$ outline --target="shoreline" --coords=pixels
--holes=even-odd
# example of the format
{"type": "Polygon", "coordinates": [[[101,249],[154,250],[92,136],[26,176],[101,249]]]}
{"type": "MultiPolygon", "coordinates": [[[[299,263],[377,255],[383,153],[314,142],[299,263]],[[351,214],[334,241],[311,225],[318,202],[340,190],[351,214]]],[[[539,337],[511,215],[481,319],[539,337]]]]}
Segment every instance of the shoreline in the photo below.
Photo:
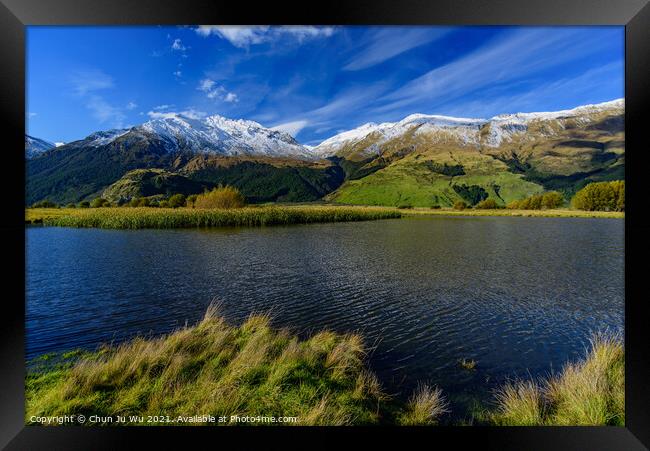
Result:
{"type": "Polygon", "coordinates": [[[616,219],[625,219],[625,212],[588,211],[565,209],[539,210],[514,210],[506,209],[482,210],[474,209],[456,210],[449,208],[433,209],[417,207],[408,209],[380,206],[361,206],[328,204],[268,205],[269,204],[228,210],[202,210],[183,207],[182,208],[118,207],[81,209],[75,208],[25,208],[25,225],[42,224],[48,226],[60,226],[106,228],[177,228],[200,227],[277,225],[356,221],[425,216],[493,217],[597,218],[616,219]]]}
{"type": "MultiPolygon", "coordinates": [[[[80,413],[101,418],[95,425],[137,424],[176,425],[193,412],[197,418],[191,422],[209,425],[232,424],[232,417],[266,415],[295,418],[295,423],[305,425],[489,425],[498,426],[529,425],[624,425],[624,350],[620,336],[596,333],[590,338],[591,347],[581,359],[566,363],[561,372],[543,380],[518,380],[507,382],[496,391],[493,406],[489,403],[477,406],[468,420],[455,420],[443,386],[421,384],[404,401],[387,394],[368,364],[368,350],[362,336],[322,330],[302,340],[287,330],[272,327],[270,315],[251,315],[240,325],[230,325],[219,313],[215,305],[211,305],[199,323],[156,337],[138,337],[116,346],[104,345],[95,352],[76,350],[37,360],[26,375],[26,424],[38,424],[42,418],[80,413]]],[[[458,363],[467,371],[472,371],[476,361],[458,363]]]]}

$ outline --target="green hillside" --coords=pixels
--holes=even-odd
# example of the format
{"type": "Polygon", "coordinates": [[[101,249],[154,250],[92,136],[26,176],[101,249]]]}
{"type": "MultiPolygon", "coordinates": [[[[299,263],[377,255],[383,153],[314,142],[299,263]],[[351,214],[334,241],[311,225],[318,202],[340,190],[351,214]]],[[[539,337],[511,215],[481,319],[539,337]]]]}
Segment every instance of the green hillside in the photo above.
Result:
{"type": "Polygon", "coordinates": [[[328,196],[329,200],[338,203],[351,204],[430,207],[434,206],[449,207],[459,200],[463,200],[470,204],[475,204],[478,200],[471,193],[484,191],[487,197],[495,199],[499,205],[543,191],[543,186],[524,180],[522,175],[509,172],[506,164],[493,158],[476,153],[464,152],[432,155],[412,154],[361,179],[349,180],[335,192],[328,196]]]}

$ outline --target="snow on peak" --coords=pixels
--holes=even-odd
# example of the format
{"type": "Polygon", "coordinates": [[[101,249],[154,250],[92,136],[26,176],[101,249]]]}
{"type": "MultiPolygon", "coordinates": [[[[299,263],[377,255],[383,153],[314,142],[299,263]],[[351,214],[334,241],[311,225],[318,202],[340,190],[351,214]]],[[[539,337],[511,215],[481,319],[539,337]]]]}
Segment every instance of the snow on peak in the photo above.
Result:
{"type": "Polygon", "coordinates": [[[181,114],[170,114],[151,120],[133,129],[152,134],[159,137],[172,152],[181,148],[199,152],[233,155],[243,154],[254,155],[282,156],[287,155],[305,157],[311,156],[309,150],[295,141],[292,136],[282,131],[269,129],[254,121],[239,119],[229,119],[219,115],[214,115],[201,119],[185,116],[181,114]]]}
{"type": "Polygon", "coordinates": [[[130,129],[113,129],[105,131],[99,131],[92,134],[85,139],[90,141],[87,144],[91,146],[96,147],[107,144],[122,136],[127,133],[130,129]]]}
{"type": "Polygon", "coordinates": [[[55,144],[48,141],[25,134],[25,153],[26,158],[30,159],[34,157],[55,147],[55,144]]]}
{"type": "Polygon", "coordinates": [[[489,119],[475,118],[465,118],[437,115],[431,115],[418,113],[412,114],[397,122],[393,123],[388,122],[380,124],[368,123],[354,129],[340,133],[324,141],[313,149],[315,153],[322,156],[333,155],[345,145],[351,145],[360,142],[372,133],[380,132],[382,136],[367,148],[369,152],[375,152],[378,145],[400,135],[416,127],[415,134],[423,134],[438,135],[440,139],[447,139],[453,137],[463,143],[477,145],[481,142],[480,130],[489,126],[489,131],[485,144],[496,147],[500,145],[502,141],[510,139],[515,135],[525,133],[528,129],[528,125],[533,121],[560,120],[570,117],[580,117],[585,121],[589,121],[588,115],[605,111],[624,109],[624,98],[611,101],[593,105],[586,105],[567,110],[550,112],[519,113],[498,115],[489,119]]]}

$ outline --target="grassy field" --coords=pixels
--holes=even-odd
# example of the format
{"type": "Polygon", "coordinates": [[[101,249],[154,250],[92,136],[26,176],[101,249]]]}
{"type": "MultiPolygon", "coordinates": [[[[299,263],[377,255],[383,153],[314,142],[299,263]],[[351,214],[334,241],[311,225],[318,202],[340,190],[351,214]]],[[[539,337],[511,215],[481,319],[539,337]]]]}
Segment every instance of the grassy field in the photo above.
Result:
{"type": "Polygon", "coordinates": [[[297,206],[293,207],[279,206],[249,207],[233,209],[149,208],[144,207],[134,208],[54,209],[27,209],[26,214],[26,222],[53,226],[106,228],[121,229],[209,227],[230,226],[261,226],[372,220],[402,217],[398,210],[380,209],[369,209],[361,207],[320,206],[297,206]]]}
{"type": "Polygon", "coordinates": [[[417,215],[450,216],[499,216],[522,217],[568,217],[591,218],[625,218],[624,212],[586,211],[570,209],[525,210],[505,209],[475,209],[455,210],[448,208],[439,209],[421,208],[414,208],[412,209],[399,209],[404,216],[417,215]]]}
{"type": "MultiPolygon", "coordinates": [[[[102,425],[114,425],[118,415],[125,419],[125,424],[176,425],[189,421],[193,424],[243,424],[234,417],[286,417],[289,421],[245,423],[272,425],[423,425],[450,424],[445,415],[451,412],[440,388],[420,384],[406,402],[389,397],[374,374],[367,369],[366,350],[361,336],[321,331],[302,341],[285,330],[271,328],[269,316],[251,315],[240,327],[228,325],[212,305],[199,323],[156,338],[138,338],[118,346],[101,348],[96,352],[75,351],[64,354],[43,356],[32,362],[26,380],[26,423],[37,422],[32,418],[71,415],[96,415],[104,418],[102,425]],[[224,421],[210,421],[202,415],[208,415],[224,421]]],[[[472,425],[624,425],[624,350],[620,336],[596,335],[584,359],[566,365],[558,375],[539,381],[515,381],[500,388],[495,395],[495,406],[476,412],[472,425]]]]}
{"type": "Polygon", "coordinates": [[[233,416],[267,416],[296,418],[295,422],[263,424],[334,425],[360,425],[387,423],[433,425],[446,408],[440,391],[421,386],[408,403],[398,409],[382,390],[376,377],[366,369],[364,344],[358,335],[342,335],[324,331],[302,341],[283,330],[271,329],[268,316],[252,316],[239,327],[229,326],[211,305],[202,322],[162,337],[148,340],[138,338],[121,346],[104,348],[95,353],[73,354],[52,364],[44,363],[32,370],[26,380],[26,423],[33,416],[83,415],[124,416],[130,424],[143,424],[137,419],[128,420],[129,416],[144,416],[145,424],[176,425],[179,416],[208,415],[227,418],[222,424],[240,424],[231,420],[233,416]],[[146,423],[149,415],[156,417],[151,423],[146,423]]]}

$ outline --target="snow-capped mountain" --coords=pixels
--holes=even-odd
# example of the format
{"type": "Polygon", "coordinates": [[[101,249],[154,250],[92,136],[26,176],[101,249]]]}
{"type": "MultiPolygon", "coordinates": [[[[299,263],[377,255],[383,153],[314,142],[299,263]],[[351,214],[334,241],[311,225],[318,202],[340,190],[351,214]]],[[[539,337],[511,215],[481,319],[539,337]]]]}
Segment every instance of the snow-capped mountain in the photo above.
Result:
{"type": "MultiPolygon", "coordinates": [[[[624,108],[624,99],[620,99],[595,105],[587,105],[568,110],[551,112],[522,113],[499,115],[489,119],[477,118],[462,118],[438,115],[412,114],[397,122],[368,123],[354,129],[337,134],[313,147],[300,144],[288,133],[268,128],[254,121],[239,119],[230,119],[217,115],[199,119],[175,113],[164,113],[160,117],[131,128],[99,131],[90,135],[83,140],[65,145],[61,148],[82,146],[99,147],[122,141],[126,147],[133,146],[136,142],[155,143],[166,152],[173,153],[178,151],[230,156],[244,155],[316,159],[329,157],[337,154],[343,149],[354,146],[356,151],[369,156],[381,153],[381,145],[396,138],[407,137],[424,138],[430,143],[441,142],[480,147],[497,148],[503,143],[519,140],[532,140],[549,137],[562,131],[571,120],[573,125],[584,126],[602,113],[621,114],[624,108]]],[[[26,136],[26,150],[29,159],[44,150],[48,150],[55,145],[26,136]],[[28,138],[39,142],[28,147],[28,138]]]]}
{"type": "Polygon", "coordinates": [[[49,142],[42,139],[36,138],[25,134],[25,154],[26,158],[30,159],[57,146],[53,143],[49,142]]]}
{"type": "Polygon", "coordinates": [[[110,144],[121,138],[130,141],[144,139],[160,141],[168,152],[185,151],[222,155],[253,155],[307,157],[311,156],[311,152],[286,133],[266,128],[256,122],[247,120],[234,120],[215,115],[200,119],[189,118],[180,114],[169,114],[128,129],[118,129],[93,133],[84,140],[84,145],[97,147],[110,144]]]}
{"type": "Polygon", "coordinates": [[[474,118],[461,118],[437,115],[412,114],[398,122],[368,123],[357,128],[335,135],[311,149],[316,156],[323,157],[334,155],[346,146],[367,145],[366,150],[369,155],[375,153],[380,145],[393,139],[404,135],[408,132],[412,132],[416,135],[424,135],[434,142],[451,141],[466,145],[498,147],[503,143],[518,139],[537,139],[541,135],[548,137],[565,128],[567,121],[572,120],[574,124],[583,126],[589,123],[598,115],[603,113],[620,114],[624,108],[624,99],[619,99],[599,104],[582,106],[572,109],[553,112],[517,113],[494,116],[490,119],[474,118]]]}

